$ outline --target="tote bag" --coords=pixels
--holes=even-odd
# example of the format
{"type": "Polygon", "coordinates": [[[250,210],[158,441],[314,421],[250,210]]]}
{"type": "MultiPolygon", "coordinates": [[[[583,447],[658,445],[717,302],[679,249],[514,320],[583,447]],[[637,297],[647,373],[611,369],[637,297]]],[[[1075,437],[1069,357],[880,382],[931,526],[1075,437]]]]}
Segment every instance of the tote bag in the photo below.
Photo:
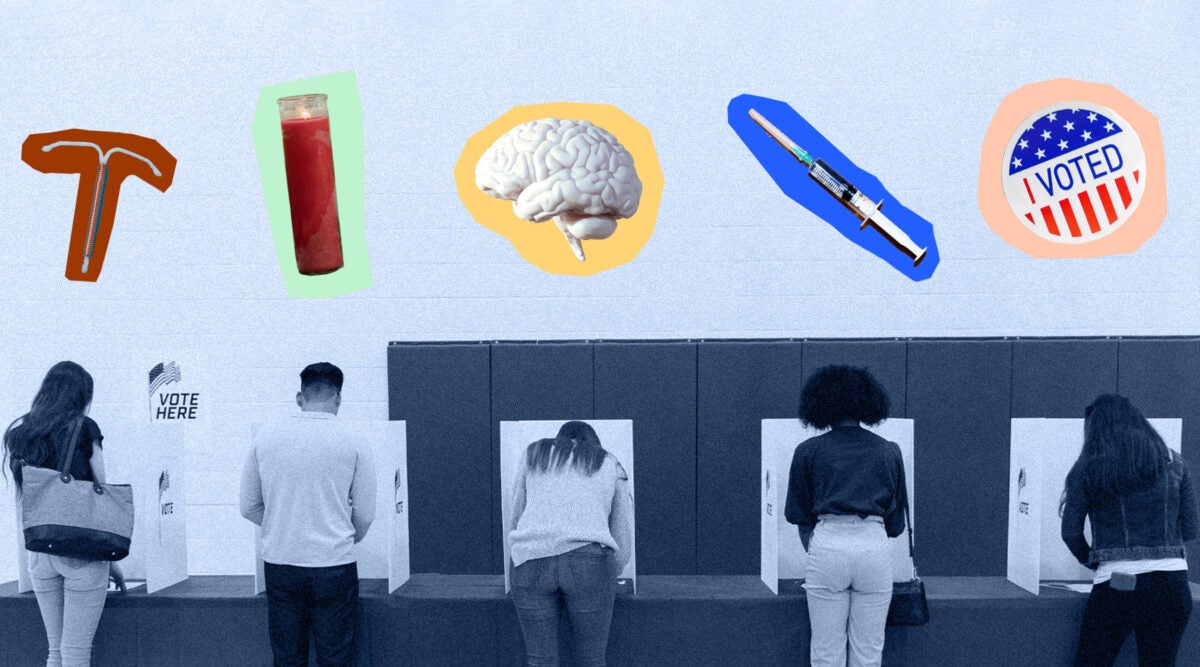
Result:
{"type": "Polygon", "coordinates": [[[69,447],[56,470],[26,464],[22,466],[22,523],[26,550],[90,560],[119,561],[128,555],[134,523],[133,493],[130,485],[117,485],[75,480],[69,472],[84,417],[80,416],[72,431],[69,447]]]}

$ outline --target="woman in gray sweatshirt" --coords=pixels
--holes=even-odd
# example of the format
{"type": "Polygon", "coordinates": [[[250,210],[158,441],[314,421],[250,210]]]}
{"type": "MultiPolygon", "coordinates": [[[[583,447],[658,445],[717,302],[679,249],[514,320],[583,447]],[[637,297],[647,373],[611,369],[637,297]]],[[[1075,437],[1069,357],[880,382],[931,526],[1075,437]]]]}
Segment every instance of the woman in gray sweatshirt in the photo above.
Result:
{"type": "Polygon", "coordinates": [[[583,666],[604,665],[615,594],[614,583],[631,556],[633,537],[633,504],[626,473],[614,456],[603,449],[593,429],[584,422],[566,422],[556,438],[533,442],[521,458],[513,492],[513,511],[509,532],[512,596],[525,640],[527,665],[558,665],[558,623],[560,594],[570,617],[575,664],[583,666]]]}

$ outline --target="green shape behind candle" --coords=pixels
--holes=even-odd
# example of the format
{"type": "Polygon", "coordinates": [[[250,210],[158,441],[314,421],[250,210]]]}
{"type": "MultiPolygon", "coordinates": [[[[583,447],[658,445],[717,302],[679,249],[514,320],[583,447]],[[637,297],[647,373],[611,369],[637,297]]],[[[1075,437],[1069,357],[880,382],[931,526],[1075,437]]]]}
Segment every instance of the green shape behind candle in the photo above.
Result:
{"type": "Polygon", "coordinates": [[[277,256],[288,296],[306,298],[327,298],[373,287],[365,238],[364,139],[361,105],[354,72],[336,74],[262,87],[252,126],[252,131],[267,212],[277,256]],[[296,264],[277,98],[311,93],[327,94],[344,267],[332,273],[312,276],[300,274],[296,264]]]}

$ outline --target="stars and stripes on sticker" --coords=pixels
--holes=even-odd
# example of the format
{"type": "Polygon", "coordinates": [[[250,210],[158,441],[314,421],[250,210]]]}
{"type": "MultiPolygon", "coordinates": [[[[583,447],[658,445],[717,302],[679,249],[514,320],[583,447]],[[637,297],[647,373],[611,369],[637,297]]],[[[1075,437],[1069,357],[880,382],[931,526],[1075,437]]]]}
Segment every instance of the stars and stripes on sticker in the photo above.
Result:
{"type": "Polygon", "coordinates": [[[153,396],[162,385],[173,382],[179,382],[181,379],[181,373],[178,365],[174,360],[165,364],[161,362],[155,365],[149,372],[149,395],[153,396]]]}
{"type": "Polygon", "coordinates": [[[1006,167],[1003,171],[1004,191],[1008,204],[1029,229],[1044,238],[1063,243],[1084,243],[1105,236],[1126,221],[1136,208],[1145,189],[1145,153],[1134,130],[1111,109],[1083,102],[1064,102],[1040,109],[1022,123],[1005,152],[1006,167]]]}

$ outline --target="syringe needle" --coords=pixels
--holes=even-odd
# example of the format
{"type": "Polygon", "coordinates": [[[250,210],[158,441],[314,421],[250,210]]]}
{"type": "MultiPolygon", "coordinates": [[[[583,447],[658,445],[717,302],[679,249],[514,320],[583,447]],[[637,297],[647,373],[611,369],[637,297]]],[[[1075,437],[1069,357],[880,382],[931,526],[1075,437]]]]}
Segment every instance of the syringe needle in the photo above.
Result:
{"type": "Polygon", "coordinates": [[[808,165],[812,162],[812,157],[797,144],[775,126],[752,107],[749,111],[750,117],[763,128],[766,132],[786,149],[798,158],[803,164],[808,165]]]}
{"type": "Polygon", "coordinates": [[[914,259],[914,268],[924,259],[927,249],[919,247],[907,234],[880,212],[882,201],[874,203],[820,159],[815,160],[797,144],[754,109],[749,109],[749,116],[773,138],[808,167],[808,175],[820,184],[824,189],[841,202],[863,221],[859,229],[864,229],[869,222],[886,238],[894,245],[914,259]]]}

